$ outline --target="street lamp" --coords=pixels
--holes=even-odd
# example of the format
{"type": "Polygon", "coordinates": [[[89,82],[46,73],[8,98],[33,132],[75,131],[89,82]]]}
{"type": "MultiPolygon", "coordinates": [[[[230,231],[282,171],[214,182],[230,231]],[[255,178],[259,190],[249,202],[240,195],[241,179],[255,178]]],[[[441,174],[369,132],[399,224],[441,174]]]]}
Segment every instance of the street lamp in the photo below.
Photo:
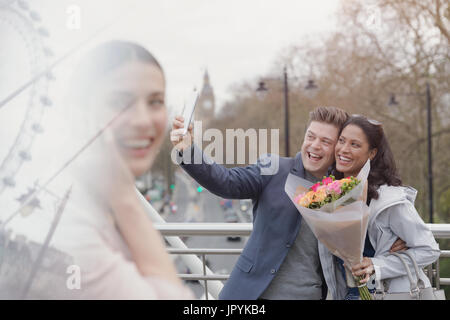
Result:
{"type": "Polygon", "coordinates": [[[256,90],[256,94],[258,98],[258,99],[263,100],[265,97],[267,93],[268,89],[264,81],[260,81],[258,84],[258,88],[256,90]]]}
{"type": "MultiPolygon", "coordinates": [[[[428,157],[428,178],[429,200],[429,223],[433,223],[433,184],[432,161],[432,143],[431,134],[432,130],[431,105],[431,95],[429,83],[427,81],[426,86],[426,90],[425,94],[402,94],[405,96],[426,96],[427,120],[427,131],[428,151],[427,149],[428,157]]],[[[391,93],[388,105],[393,106],[400,105],[396,99],[396,94],[391,93]]]]}
{"type": "MultiPolygon", "coordinates": [[[[285,132],[285,153],[288,158],[290,154],[289,127],[289,89],[287,69],[286,66],[283,69],[283,81],[284,103],[284,108],[285,114],[284,112],[285,132]]],[[[269,89],[267,87],[265,81],[259,81],[258,86],[256,93],[257,97],[261,100],[265,98],[269,89]]],[[[305,90],[311,91],[315,91],[319,88],[314,82],[314,80],[308,80],[306,87],[305,85],[305,90]]],[[[280,80],[279,78],[273,79],[273,78],[269,80],[280,80]]]]}
{"type": "Polygon", "coordinates": [[[315,84],[314,80],[312,80],[310,79],[305,87],[306,90],[317,90],[318,88],[319,87],[315,84]]]}

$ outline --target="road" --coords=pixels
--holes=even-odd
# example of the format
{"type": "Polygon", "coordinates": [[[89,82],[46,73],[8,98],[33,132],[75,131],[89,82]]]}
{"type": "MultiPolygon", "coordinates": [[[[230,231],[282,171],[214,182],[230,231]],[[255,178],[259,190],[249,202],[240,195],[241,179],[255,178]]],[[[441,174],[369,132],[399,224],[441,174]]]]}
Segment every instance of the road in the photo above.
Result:
{"type": "MultiPolygon", "coordinates": [[[[175,189],[173,201],[175,202],[178,208],[176,213],[165,213],[164,217],[167,222],[225,222],[224,211],[220,206],[220,202],[221,198],[216,196],[205,189],[199,193],[195,181],[182,171],[177,171],[175,175],[175,189]]],[[[193,236],[185,239],[186,245],[190,248],[243,248],[246,238],[241,236],[240,241],[229,241],[226,236],[193,236]]],[[[215,273],[229,274],[237,260],[238,255],[210,255],[206,257],[210,269],[215,273]]],[[[204,294],[203,286],[196,282],[191,282],[187,284],[194,292],[198,299],[204,294]]],[[[186,267],[180,258],[176,258],[175,263],[179,273],[188,273],[186,267]]],[[[234,207],[238,210],[238,201],[234,201],[234,207]]],[[[241,219],[245,218],[239,214],[241,219]]]]}

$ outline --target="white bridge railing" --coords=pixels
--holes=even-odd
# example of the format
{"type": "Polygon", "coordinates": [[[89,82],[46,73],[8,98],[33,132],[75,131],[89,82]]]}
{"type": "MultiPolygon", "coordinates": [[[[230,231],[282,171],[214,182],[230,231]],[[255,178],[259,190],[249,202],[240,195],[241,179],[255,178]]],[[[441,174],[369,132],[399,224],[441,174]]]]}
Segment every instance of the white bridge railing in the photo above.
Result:
{"type": "MultiPolygon", "coordinates": [[[[136,188],[137,194],[157,230],[159,230],[171,247],[167,251],[172,254],[179,254],[185,264],[194,273],[178,275],[185,280],[200,280],[205,289],[205,299],[210,298],[217,299],[220,292],[223,287],[223,280],[227,280],[230,275],[216,274],[209,269],[206,265],[206,255],[217,254],[232,254],[239,255],[243,249],[189,249],[180,237],[187,236],[250,236],[253,227],[251,223],[167,223],[153,207],[148,202],[136,188]]],[[[439,270],[439,258],[436,263],[427,267],[427,273],[432,285],[438,289],[443,285],[450,285],[450,278],[441,278],[439,270]]],[[[428,224],[436,239],[446,239],[450,238],[450,224],[428,224]]],[[[446,258],[450,257],[450,250],[441,250],[441,258],[446,258]]]]}
{"type": "MultiPolygon", "coordinates": [[[[252,231],[252,223],[154,223],[155,227],[166,237],[201,236],[249,236],[252,231]]],[[[222,249],[218,248],[212,249],[190,249],[186,247],[184,248],[168,248],[168,252],[172,254],[189,255],[196,255],[200,257],[202,261],[202,270],[193,274],[179,274],[180,278],[184,280],[199,280],[205,288],[205,296],[207,300],[209,296],[217,299],[218,294],[218,290],[208,290],[208,281],[220,281],[227,280],[230,275],[216,274],[206,271],[208,270],[205,263],[206,259],[206,255],[213,255],[220,254],[227,255],[231,254],[238,255],[242,252],[242,249],[222,249]]],[[[441,285],[450,285],[450,278],[441,278],[439,275],[439,260],[431,266],[428,266],[426,271],[433,286],[439,289],[441,285]]],[[[428,224],[436,239],[450,239],[450,224],[428,224]]],[[[450,250],[441,250],[441,258],[446,258],[450,257],[450,250]]]]}

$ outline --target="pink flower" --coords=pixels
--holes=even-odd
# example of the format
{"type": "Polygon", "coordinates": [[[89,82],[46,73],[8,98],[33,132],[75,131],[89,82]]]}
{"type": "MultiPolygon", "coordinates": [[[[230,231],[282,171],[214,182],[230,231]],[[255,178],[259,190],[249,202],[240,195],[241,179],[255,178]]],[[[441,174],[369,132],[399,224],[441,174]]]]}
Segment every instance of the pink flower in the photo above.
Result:
{"type": "Polygon", "coordinates": [[[294,198],[294,201],[297,203],[299,203],[299,202],[305,194],[306,193],[302,193],[298,195],[294,198]]]}
{"type": "Polygon", "coordinates": [[[333,182],[333,179],[330,177],[328,177],[322,180],[323,185],[327,185],[333,182]]]}
{"type": "Polygon", "coordinates": [[[340,181],[334,181],[334,182],[328,185],[327,186],[328,190],[330,190],[335,193],[337,194],[341,194],[342,190],[341,191],[341,186],[340,181]]]}
{"type": "Polygon", "coordinates": [[[318,188],[321,186],[319,182],[315,184],[310,188],[310,189],[315,192],[317,192],[318,188]]]}

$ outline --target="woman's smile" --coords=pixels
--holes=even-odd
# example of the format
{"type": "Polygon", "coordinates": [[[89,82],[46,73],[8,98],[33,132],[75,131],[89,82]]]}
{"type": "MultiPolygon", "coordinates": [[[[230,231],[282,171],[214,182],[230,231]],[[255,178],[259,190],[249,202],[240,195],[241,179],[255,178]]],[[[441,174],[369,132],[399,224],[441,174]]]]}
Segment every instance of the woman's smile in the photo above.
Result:
{"type": "Polygon", "coordinates": [[[339,164],[343,166],[347,166],[351,164],[353,160],[353,159],[346,156],[340,155],[338,154],[337,158],[336,159],[336,160],[339,164]]]}
{"type": "Polygon", "coordinates": [[[119,145],[126,155],[128,156],[140,158],[142,157],[146,157],[147,155],[151,150],[153,143],[155,139],[152,137],[148,137],[146,138],[132,138],[124,140],[119,141],[119,145]]]}

